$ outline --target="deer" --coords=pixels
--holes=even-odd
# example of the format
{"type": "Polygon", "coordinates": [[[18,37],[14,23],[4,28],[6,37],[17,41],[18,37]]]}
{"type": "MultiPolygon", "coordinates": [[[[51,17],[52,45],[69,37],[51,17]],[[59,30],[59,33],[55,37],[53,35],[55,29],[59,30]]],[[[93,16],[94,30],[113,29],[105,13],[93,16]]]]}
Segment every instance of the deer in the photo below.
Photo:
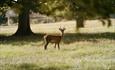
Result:
{"type": "Polygon", "coordinates": [[[60,49],[60,43],[62,39],[63,35],[64,37],[64,31],[67,29],[63,27],[62,29],[60,26],[59,30],[61,31],[61,35],[50,35],[46,34],[44,37],[45,43],[44,49],[47,50],[47,47],[49,43],[55,43],[54,49],[55,47],[56,49],[56,45],[58,45],[58,49],[60,49]]]}

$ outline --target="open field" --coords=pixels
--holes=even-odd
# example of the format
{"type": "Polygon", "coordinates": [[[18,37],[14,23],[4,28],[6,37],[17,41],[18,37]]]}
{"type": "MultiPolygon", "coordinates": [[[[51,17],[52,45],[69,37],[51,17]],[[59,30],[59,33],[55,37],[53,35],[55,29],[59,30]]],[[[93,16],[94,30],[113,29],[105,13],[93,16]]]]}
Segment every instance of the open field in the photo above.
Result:
{"type": "Polygon", "coordinates": [[[32,24],[31,27],[33,31],[34,32],[38,34],[34,36],[20,37],[11,37],[7,35],[13,35],[11,34],[15,33],[17,26],[0,26],[0,70],[115,70],[115,24],[115,20],[112,20],[113,26],[108,28],[105,26],[103,27],[100,23],[99,21],[87,21],[87,24],[85,24],[85,28],[80,29],[79,33],[75,31],[75,22],[71,21],[58,23],[56,24],[32,24]],[[54,48],[54,44],[49,44],[48,46],[48,50],[45,51],[43,47],[44,46],[43,39],[43,34],[41,33],[60,33],[58,29],[61,26],[65,26],[67,30],[66,31],[63,39],[60,45],[61,49],[59,50],[54,48]]]}

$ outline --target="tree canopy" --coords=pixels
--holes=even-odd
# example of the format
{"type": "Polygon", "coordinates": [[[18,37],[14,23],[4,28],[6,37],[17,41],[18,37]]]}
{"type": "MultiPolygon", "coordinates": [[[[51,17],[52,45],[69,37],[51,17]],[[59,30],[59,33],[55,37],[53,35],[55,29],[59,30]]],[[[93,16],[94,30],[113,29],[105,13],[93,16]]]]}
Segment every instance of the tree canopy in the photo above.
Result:
{"type": "MultiPolygon", "coordinates": [[[[74,13],[72,15],[74,16],[74,20],[75,18],[77,22],[77,27],[83,27],[83,23],[85,19],[98,19],[96,18],[101,19],[109,19],[110,18],[110,14],[111,14],[115,13],[115,0],[67,0],[67,1],[69,5],[70,10],[74,13]]],[[[109,20],[108,20],[109,22],[111,21],[109,20]]],[[[110,24],[107,25],[110,26],[110,24]]]]}
{"type": "Polygon", "coordinates": [[[38,13],[49,15],[47,16],[52,16],[56,18],[57,16],[62,17],[69,19],[75,19],[77,23],[76,26],[76,28],[82,27],[85,25],[83,24],[86,19],[97,19],[97,18],[102,20],[103,22],[103,18],[104,19],[108,20],[108,26],[112,25],[110,23],[110,14],[115,13],[115,0],[0,0],[0,11],[2,11],[9,7],[13,9],[19,14],[18,18],[19,20],[18,29],[16,33],[14,34],[19,35],[28,35],[32,33],[30,26],[29,15],[32,12],[30,11],[36,12],[40,12],[38,13]]]}

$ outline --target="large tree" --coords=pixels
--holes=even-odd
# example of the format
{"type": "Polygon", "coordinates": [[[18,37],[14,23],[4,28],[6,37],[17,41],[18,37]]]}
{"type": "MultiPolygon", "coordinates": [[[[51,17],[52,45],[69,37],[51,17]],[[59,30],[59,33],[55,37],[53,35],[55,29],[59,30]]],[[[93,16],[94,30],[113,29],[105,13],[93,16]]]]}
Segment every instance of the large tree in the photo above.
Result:
{"type": "Polygon", "coordinates": [[[112,25],[111,24],[111,22],[109,18],[110,18],[110,14],[115,13],[115,6],[114,8],[115,4],[115,0],[66,0],[68,5],[69,5],[70,12],[71,11],[74,13],[71,15],[75,16],[73,18],[75,19],[77,24],[76,23],[76,28],[84,27],[84,21],[87,19],[95,19],[99,18],[99,20],[100,20],[104,23],[105,23],[104,20],[104,19],[108,20],[108,26],[112,25]]]}
{"type": "Polygon", "coordinates": [[[42,2],[39,0],[17,0],[17,2],[11,7],[13,8],[17,7],[16,8],[18,7],[18,14],[19,12],[18,21],[18,27],[17,31],[14,35],[22,36],[29,35],[33,34],[33,33],[30,27],[30,21],[29,17],[30,11],[37,12],[39,11],[39,6],[42,2]]]}
{"type": "Polygon", "coordinates": [[[15,10],[16,12],[17,10],[18,16],[18,28],[15,34],[14,35],[22,36],[29,35],[33,34],[33,33],[30,27],[30,23],[29,18],[30,10],[35,11],[37,10],[39,6],[38,6],[40,2],[40,0],[0,0],[0,6],[3,7],[7,6],[15,10]]]}
{"type": "Polygon", "coordinates": [[[98,1],[94,1],[94,7],[96,10],[96,14],[97,12],[96,16],[98,16],[100,21],[102,21],[103,24],[105,24],[105,21],[103,20],[107,20],[108,24],[108,27],[111,26],[110,14],[114,14],[115,12],[115,0],[96,0],[98,1]]]}
{"type": "Polygon", "coordinates": [[[109,23],[108,26],[110,25],[109,14],[110,16],[110,14],[115,12],[115,0],[0,0],[0,7],[8,7],[12,8],[17,11],[19,15],[18,18],[19,19],[18,24],[18,28],[15,34],[13,35],[26,36],[24,35],[29,35],[33,34],[32,29],[31,31],[29,17],[30,11],[42,13],[41,14],[51,15],[55,17],[59,16],[64,17],[69,17],[71,19],[75,19],[77,23],[76,26],[76,28],[82,27],[85,25],[83,24],[86,19],[90,19],[94,18],[92,19],[99,17],[102,21],[103,22],[104,22],[103,19],[107,19],[109,23]],[[60,10],[61,12],[61,13],[59,12],[60,10]]]}
{"type": "Polygon", "coordinates": [[[62,8],[62,5],[64,5],[61,1],[55,0],[0,0],[0,7],[5,7],[5,6],[9,7],[13,9],[19,14],[18,17],[18,28],[15,34],[14,35],[22,36],[29,35],[33,34],[33,33],[30,27],[30,21],[29,17],[30,11],[35,12],[40,12],[38,13],[49,15],[47,16],[51,15],[55,17],[54,15],[55,15],[57,11],[59,11],[63,10],[64,6],[62,8]]]}

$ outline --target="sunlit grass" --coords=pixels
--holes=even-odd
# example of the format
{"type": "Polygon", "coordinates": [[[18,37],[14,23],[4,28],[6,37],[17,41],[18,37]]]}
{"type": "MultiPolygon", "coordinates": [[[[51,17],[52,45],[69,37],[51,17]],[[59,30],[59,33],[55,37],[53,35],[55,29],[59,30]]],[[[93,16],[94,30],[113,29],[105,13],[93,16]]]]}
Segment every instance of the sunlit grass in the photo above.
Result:
{"type": "Polygon", "coordinates": [[[65,44],[61,43],[61,50],[56,49],[52,46],[55,46],[51,44],[48,46],[48,50],[45,51],[43,48],[43,45],[40,45],[40,43],[37,44],[37,42],[33,47],[31,43],[20,46],[16,45],[18,46],[7,45],[1,44],[0,51],[0,65],[2,70],[9,70],[7,69],[14,70],[35,70],[33,69],[42,70],[40,69],[47,70],[51,70],[49,69],[58,70],[77,70],[75,69],[84,70],[93,70],[91,69],[98,70],[114,70],[115,68],[115,49],[114,45],[115,41],[112,42],[108,40],[109,41],[105,41],[96,43],[84,41],[82,41],[70,44],[65,44]],[[38,45],[40,46],[37,46],[38,45]]]}
{"type": "MultiPolygon", "coordinates": [[[[28,36],[23,38],[11,37],[6,38],[2,40],[0,40],[0,70],[115,70],[115,40],[114,33],[111,33],[112,32],[114,32],[114,30],[112,26],[110,29],[101,30],[99,31],[109,32],[111,32],[109,33],[102,33],[102,34],[98,33],[98,30],[97,31],[98,34],[76,34],[72,28],[68,29],[68,27],[72,27],[75,25],[72,25],[68,24],[69,22],[68,23],[67,21],[67,25],[62,23],[62,25],[65,25],[67,29],[66,34],[63,39],[60,45],[61,47],[61,49],[59,50],[54,48],[54,44],[49,44],[48,46],[48,50],[44,50],[44,43],[42,37],[34,36],[28,36]]],[[[35,33],[39,33],[37,32],[44,33],[59,33],[58,28],[60,25],[61,24],[42,24],[36,25],[36,24],[31,26],[34,28],[32,28],[35,33]],[[45,26],[47,25],[47,27],[45,26]],[[51,26],[52,25],[54,26],[51,26]],[[40,26],[42,27],[39,27],[40,26]]],[[[10,28],[12,27],[8,28],[6,26],[5,30],[4,28],[1,28],[1,30],[0,34],[5,35],[10,35],[14,33],[16,28],[17,27],[10,28]]],[[[81,32],[84,32],[83,31],[87,33],[88,31],[87,30],[92,31],[88,27],[90,26],[86,26],[87,28],[81,29],[81,32]],[[88,29],[86,30],[84,29],[88,29]]],[[[96,30],[98,28],[92,28],[96,30]]],[[[102,28],[103,27],[99,28],[102,29],[102,28]]]]}

